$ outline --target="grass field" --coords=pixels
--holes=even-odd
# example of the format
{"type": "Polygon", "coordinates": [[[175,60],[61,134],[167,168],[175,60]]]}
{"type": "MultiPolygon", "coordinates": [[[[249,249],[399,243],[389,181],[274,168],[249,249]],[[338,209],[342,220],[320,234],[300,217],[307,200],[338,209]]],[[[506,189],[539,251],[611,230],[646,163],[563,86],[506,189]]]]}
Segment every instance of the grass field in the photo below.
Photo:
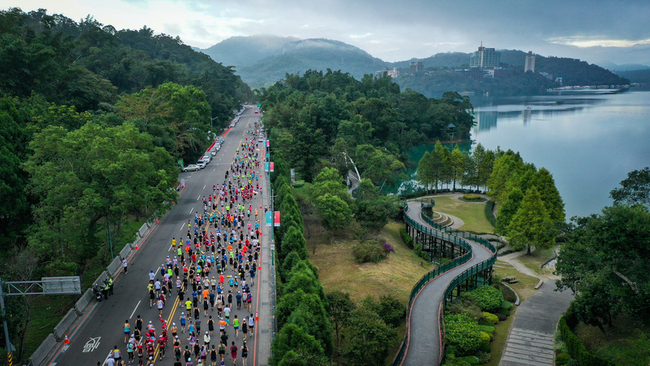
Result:
{"type": "Polygon", "coordinates": [[[395,250],[389,257],[376,264],[372,263],[359,264],[355,261],[351,248],[355,241],[351,234],[335,236],[331,245],[327,245],[323,242],[316,244],[316,251],[313,255],[313,240],[308,239],[307,245],[310,252],[310,259],[314,265],[318,267],[320,281],[326,291],[340,290],[350,293],[353,300],[360,300],[369,295],[378,298],[382,295],[392,295],[406,305],[412,288],[422,276],[432,269],[433,265],[416,256],[403,242],[399,235],[400,224],[391,222],[379,232],[378,237],[383,238],[393,246],[395,250]]]}
{"type": "Polygon", "coordinates": [[[485,203],[473,203],[461,202],[454,200],[449,196],[434,196],[435,203],[434,210],[438,211],[458,217],[464,221],[464,225],[458,229],[465,231],[476,233],[492,233],[494,229],[485,216],[484,211],[485,203]]]}
{"type": "Polygon", "coordinates": [[[549,248],[550,249],[545,249],[537,250],[528,255],[527,254],[517,258],[520,262],[535,272],[539,274],[551,274],[551,270],[542,270],[541,265],[554,256],[553,249],[549,248]]]}
{"type": "Polygon", "coordinates": [[[503,278],[509,276],[515,276],[519,282],[514,284],[509,284],[509,286],[515,290],[518,294],[520,298],[520,301],[524,301],[534,294],[537,290],[533,289],[539,281],[537,278],[528,276],[519,272],[513,267],[507,263],[498,260],[494,268],[495,272],[498,277],[503,278]],[[507,268],[501,268],[503,267],[509,267],[507,268]]]}

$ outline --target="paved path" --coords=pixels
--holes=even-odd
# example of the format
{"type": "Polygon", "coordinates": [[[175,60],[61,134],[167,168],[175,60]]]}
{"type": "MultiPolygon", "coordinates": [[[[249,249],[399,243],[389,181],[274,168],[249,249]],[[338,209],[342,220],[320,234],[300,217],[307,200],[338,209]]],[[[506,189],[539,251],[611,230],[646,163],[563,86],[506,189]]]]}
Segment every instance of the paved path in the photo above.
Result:
{"type": "Polygon", "coordinates": [[[555,285],[552,281],[544,284],[539,291],[522,303],[515,312],[515,317],[499,366],[554,366],[554,343],[553,334],[559,319],[566,310],[573,297],[570,291],[558,292],[554,291],[555,285]]]}
{"type": "MultiPolygon", "coordinates": [[[[409,342],[403,365],[437,365],[441,356],[439,318],[438,316],[447,286],[457,275],[474,265],[490,258],[492,253],[485,248],[474,242],[468,241],[472,247],[473,256],[470,261],[441,275],[427,284],[421,291],[415,299],[409,319],[409,342]]],[[[408,216],[415,221],[423,225],[427,225],[420,217],[421,211],[420,202],[409,202],[408,216]]]]}

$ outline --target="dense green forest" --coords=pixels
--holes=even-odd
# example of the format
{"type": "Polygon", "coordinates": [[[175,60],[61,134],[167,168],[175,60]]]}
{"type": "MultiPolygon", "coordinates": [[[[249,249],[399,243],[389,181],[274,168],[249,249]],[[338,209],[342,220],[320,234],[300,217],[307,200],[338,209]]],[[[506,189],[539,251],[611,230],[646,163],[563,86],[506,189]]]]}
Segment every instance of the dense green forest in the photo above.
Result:
{"type": "Polygon", "coordinates": [[[362,177],[371,179],[379,188],[385,184],[394,184],[396,176],[404,170],[405,153],[413,146],[430,141],[468,138],[470,129],[473,125],[472,106],[468,98],[452,92],[439,99],[430,99],[415,91],[400,92],[399,86],[389,77],[377,78],[367,75],[358,81],[348,74],[329,70],[325,73],[311,70],[302,75],[287,75],[284,80],[267,89],[263,88],[260,96],[265,110],[264,123],[268,127],[271,139],[275,142],[274,149],[280,152],[305,180],[311,181],[330,159],[341,172],[348,172],[354,161],[362,177]]]}
{"type": "MultiPolygon", "coordinates": [[[[43,9],[27,13],[14,8],[0,12],[0,227],[3,234],[0,238],[0,272],[5,280],[28,280],[45,276],[82,275],[96,276],[131,237],[144,220],[166,211],[177,196],[178,161],[192,162],[203,153],[211,141],[211,132],[226,126],[241,103],[252,98],[252,92],[231,69],[215,62],[205,55],[194,51],[177,37],[156,34],[147,27],[137,30],[117,30],[88,17],[78,23],[59,14],[50,15],[43,9]]],[[[29,300],[12,296],[8,301],[11,333],[18,336],[16,360],[23,355],[23,344],[29,323],[29,300]]]]}

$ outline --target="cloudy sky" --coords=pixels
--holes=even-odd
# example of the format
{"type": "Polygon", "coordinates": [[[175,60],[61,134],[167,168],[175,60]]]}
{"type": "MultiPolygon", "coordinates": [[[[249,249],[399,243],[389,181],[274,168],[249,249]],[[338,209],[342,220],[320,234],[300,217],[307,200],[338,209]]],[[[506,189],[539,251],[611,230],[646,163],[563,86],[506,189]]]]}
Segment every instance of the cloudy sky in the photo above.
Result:
{"type": "Polygon", "coordinates": [[[482,41],[485,46],[500,49],[519,49],[545,55],[580,58],[589,62],[640,63],[650,65],[650,0],[492,0],[488,1],[466,0],[407,0],[397,1],[375,0],[191,0],[0,0],[0,9],[18,6],[26,12],[40,8],[46,8],[49,14],[59,13],[78,21],[89,14],[101,23],[119,28],[139,29],[146,24],[156,32],[180,36],[186,44],[201,48],[206,48],[232,36],[245,36],[263,34],[304,38],[328,38],[352,44],[385,61],[398,61],[452,51],[473,52],[482,41]]]}

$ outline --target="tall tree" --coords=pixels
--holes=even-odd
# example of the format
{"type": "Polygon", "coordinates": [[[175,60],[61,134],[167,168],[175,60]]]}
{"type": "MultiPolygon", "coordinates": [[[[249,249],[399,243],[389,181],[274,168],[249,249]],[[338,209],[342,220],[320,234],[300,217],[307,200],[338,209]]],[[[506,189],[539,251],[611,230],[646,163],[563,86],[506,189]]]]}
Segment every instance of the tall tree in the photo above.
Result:
{"type": "Polygon", "coordinates": [[[564,203],[556,186],[552,174],[546,169],[542,167],[537,172],[533,181],[533,183],[539,191],[551,221],[555,223],[565,223],[565,218],[564,203]]]}
{"type": "Polygon", "coordinates": [[[636,170],[629,172],[627,178],[620,182],[621,187],[615,189],[610,192],[610,196],[614,201],[615,204],[638,204],[643,205],[647,208],[650,208],[650,167],[646,167],[640,170],[636,170]]]}
{"type": "Polygon", "coordinates": [[[356,307],[354,303],[350,298],[350,294],[339,290],[335,290],[326,294],[328,306],[327,310],[331,321],[333,324],[336,337],[336,342],[337,348],[340,348],[340,333],[344,325],[348,321],[350,314],[356,307]]]}
{"type": "Polygon", "coordinates": [[[508,228],[508,232],[510,237],[510,243],[516,250],[527,249],[527,254],[530,254],[532,248],[542,249],[551,247],[554,243],[554,237],[551,230],[551,223],[540,194],[535,187],[531,187],[526,193],[519,209],[513,218],[508,228]]]}
{"type": "Polygon", "coordinates": [[[465,159],[457,144],[456,144],[451,154],[449,161],[450,164],[451,178],[453,182],[453,186],[452,190],[456,192],[456,182],[461,180],[465,169],[465,159]]]}
{"type": "Polygon", "coordinates": [[[427,192],[429,192],[434,179],[433,178],[433,162],[431,154],[427,150],[418,163],[417,176],[418,181],[420,184],[425,186],[427,192]]]}
{"type": "Polygon", "coordinates": [[[375,312],[364,307],[360,307],[352,311],[348,322],[349,326],[349,333],[343,348],[341,352],[351,366],[371,366],[384,364],[390,348],[396,340],[396,335],[395,330],[388,326],[384,322],[375,312]]]}
{"type": "Polygon", "coordinates": [[[517,186],[511,190],[505,202],[500,206],[497,218],[496,230],[499,234],[503,235],[507,235],[509,226],[520,207],[524,196],[523,192],[517,186]]]}

